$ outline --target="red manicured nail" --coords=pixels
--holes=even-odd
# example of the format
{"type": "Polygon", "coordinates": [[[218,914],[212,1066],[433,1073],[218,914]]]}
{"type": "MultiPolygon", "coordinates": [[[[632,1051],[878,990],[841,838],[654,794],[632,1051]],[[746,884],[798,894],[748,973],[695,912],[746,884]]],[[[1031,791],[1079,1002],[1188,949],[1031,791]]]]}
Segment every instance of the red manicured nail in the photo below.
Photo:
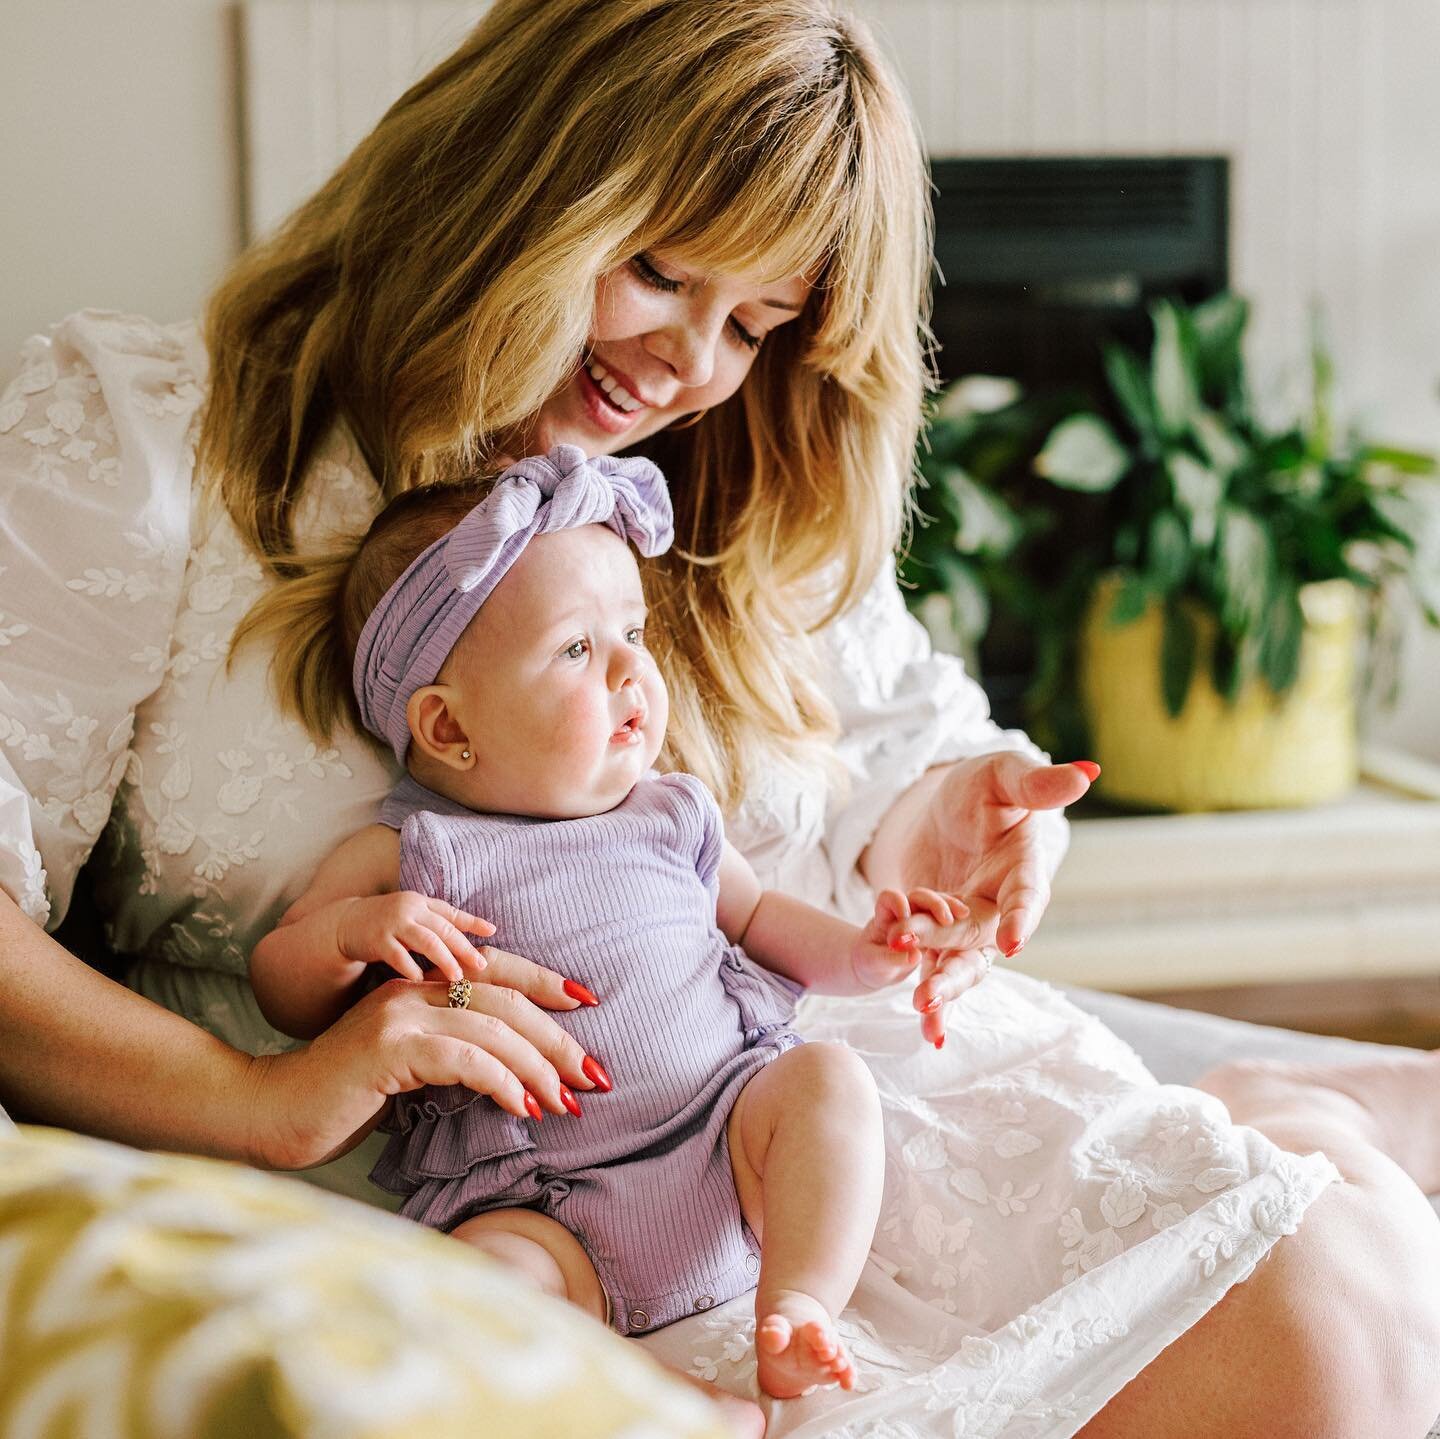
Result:
{"type": "Polygon", "coordinates": [[[1022,950],[1025,946],[1026,940],[1022,939],[1015,942],[1003,951],[1006,958],[1011,958],[1022,950]]]}
{"type": "Polygon", "coordinates": [[[946,1036],[943,1034],[933,1041],[934,1046],[937,1050],[943,1048],[946,1036]]]}
{"type": "Polygon", "coordinates": [[[935,997],[922,1006],[922,1013],[932,1013],[941,1007],[943,1000],[939,997],[935,997]]]}
{"type": "Polygon", "coordinates": [[[543,1112],[535,1096],[527,1088],[524,1092],[524,1107],[531,1118],[537,1121],[543,1121],[543,1112]]]}
{"type": "Polygon", "coordinates": [[[582,1071],[601,1091],[608,1092],[612,1089],[612,1081],[602,1065],[592,1057],[587,1055],[582,1064],[582,1071]]]}
{"type": "Polygon", "coordinates": [[[911,932],[902,932],[889,942],[889,948],[896,951],[901,951],[916,945],[916,936],[911,932]]]}
{"type": "Polygon", "coordinates": [[[560,1088],[560,1095],[563,1106],[574,1116],[579,1117],[581,1113],[581,1107],[578,1100],[572,1091],[563,1084],[560,1088]]]}
{"type": "Polygon", "coordinates": [[[1092,784],[1097,779],[1101,772],[1100,766],[1093,761],[1085,760],[1073,761],[1074,767],[1078,768],[1092,784]]]}
{"type": "Polygon", "coordinates": [[[593,1006],[598,1005],[599,1001],[595,995],[587,988],[574,980],[567,979],[563,985],[563,991],[567,996],[577,999],[583,1004],[593,1006]]]}

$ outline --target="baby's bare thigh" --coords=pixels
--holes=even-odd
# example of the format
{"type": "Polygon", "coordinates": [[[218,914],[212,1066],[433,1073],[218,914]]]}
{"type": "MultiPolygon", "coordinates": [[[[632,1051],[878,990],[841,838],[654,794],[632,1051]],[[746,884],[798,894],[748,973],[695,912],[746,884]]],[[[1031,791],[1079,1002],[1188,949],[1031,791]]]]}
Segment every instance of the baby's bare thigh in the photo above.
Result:
{"type": "Polygon", "coordinates": [[[764,1167],[771,1140],[780,1122],[803,1124],[819,1105],[839,1105],[842,1112],[869,1116],[878,1124],[878,1097],[873,1076],[863,1060],[846,1045],[820,1041],[801,1044],[786,1051],[754,1074],[742,1089],[726,1123],[733,1175],[742,1215],[758,1239],[762,1236],[764,1167]]]}
{"type": "Polygon", "coordinates": [[[540,1212],[522,1207],[492,1210],[466,1220],[451,1231],[452,1235],[525,1275],[547,1294],[568,1299],[603,1322],[608,1321],[608,1306],[603,1287],[584,1247],[564,1226],[540,1212]]]}

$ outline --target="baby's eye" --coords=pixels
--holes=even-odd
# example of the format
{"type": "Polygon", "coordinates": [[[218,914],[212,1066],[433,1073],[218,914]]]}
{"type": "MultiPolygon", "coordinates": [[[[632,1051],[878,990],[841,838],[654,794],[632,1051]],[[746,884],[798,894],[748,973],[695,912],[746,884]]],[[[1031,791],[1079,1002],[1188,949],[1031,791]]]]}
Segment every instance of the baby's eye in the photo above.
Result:
{"type": "Polygon", "coordinates": [[[644,628],[641,626],[632,626],[627,630],[626,635],[627,642],[636,646],[643,646],[645,641],[644,636],[644,628]]]}
{"type": "Polygon", "coordinates": [[[582,658],[588,651],[588,641],[584,639],[577,639],[563,650],[565,657],[575,660],[582,658]]]}

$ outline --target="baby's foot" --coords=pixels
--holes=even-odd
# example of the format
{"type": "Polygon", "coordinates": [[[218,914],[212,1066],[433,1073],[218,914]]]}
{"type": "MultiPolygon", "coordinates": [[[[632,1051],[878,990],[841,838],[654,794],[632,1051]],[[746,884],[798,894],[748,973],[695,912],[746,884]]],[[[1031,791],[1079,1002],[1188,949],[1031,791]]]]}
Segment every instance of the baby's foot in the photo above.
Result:
{"type": "Polygon", "coordinates": [[[757,1304],[758,1321],[756,1330],[757,1378],[761,1390],[773,1397],[783,1399],[799,1396],[818,1386],[836,1383],[848,1390],[855,1386],[855,1370],[837,1334],[833,1317],[817,1300],[797,1290],[779,1290],[768,1296],[762,1308],[757,1304]]]}

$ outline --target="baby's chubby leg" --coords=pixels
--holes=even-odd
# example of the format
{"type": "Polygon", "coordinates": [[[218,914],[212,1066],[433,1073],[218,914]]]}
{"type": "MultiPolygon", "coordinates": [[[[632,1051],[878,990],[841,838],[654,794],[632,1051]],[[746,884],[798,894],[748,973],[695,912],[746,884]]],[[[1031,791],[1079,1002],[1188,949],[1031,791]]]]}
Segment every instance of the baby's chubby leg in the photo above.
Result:
{"type": "MultiPolygon", "coordinates": [[[[527,1277],[546,1294],[571,1301],[603,1323],[608,1322],[608,1306],[602,1285],[587,1252],[573,1234],[558,1222],[534,1210],[519,1208],[491,1210],[463,1222],[450,1233],[527,1277]]],[[[763,1414],[755,1404],[678,1370],[676,1375],[698,1389],[718,1407],[721,1421],[736,1439],[760,1439],[765,1427],[763,1414]]]]}
{"type": "Polygon", "coordinates": [[[505,1208],[485,1212],[463,1222],[452,1229],[451,1234],[519,1272],[550,1296],[567,1299],[603,1322],[607,1321],[607,1304],[603,1288],[585,1248],[562,1224],[536,1211],[522,1208],[505,1208]]]}
{"type": "Polygon", "coordinates": [[[756,1074],[743,1089],[727,1122],[731,1160],[742,1214],[761,1242],[762,1262],[756,1299],[758,1380],[763,1391],[777,1398],[793,1397],[823,1383],[853,1387],[855,1370],[838,1337],[835,1318],[852,1295],[872,1243],[883,1190],[884,1154],[881,1112],[873,1077],[857,1055],[842,1044],[808,1043],[787,1051],[756,1074]]]}

